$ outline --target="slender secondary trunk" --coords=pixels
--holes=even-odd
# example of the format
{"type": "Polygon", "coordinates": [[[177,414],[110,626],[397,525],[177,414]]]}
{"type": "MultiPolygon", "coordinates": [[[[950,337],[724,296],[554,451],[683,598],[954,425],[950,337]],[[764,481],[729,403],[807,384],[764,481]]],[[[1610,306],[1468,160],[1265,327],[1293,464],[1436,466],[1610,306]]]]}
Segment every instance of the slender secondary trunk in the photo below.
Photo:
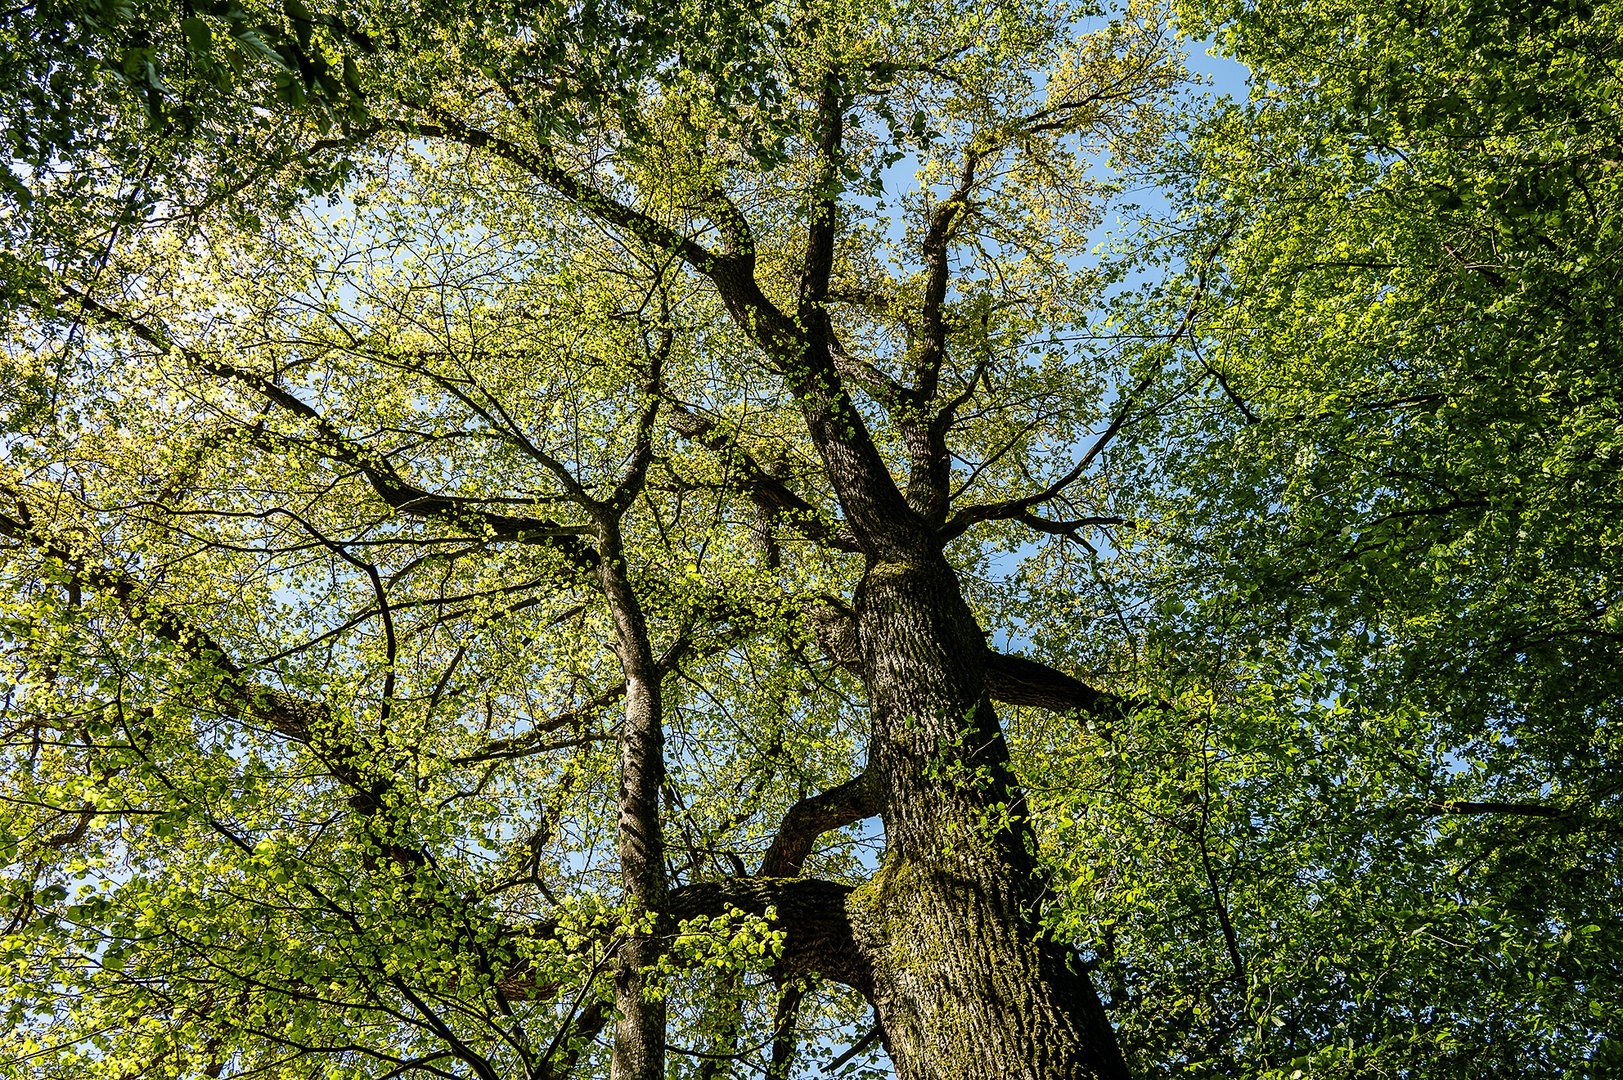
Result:
{"type": "Polygon", "coordinates": [[[901,1080],[1117,1080],[1128,1075],[1115,1039],[1087,976],[1075,969],[1069,950],[1042,935],[1031,836],[998,721],[985,692],[985,639],[945,558],[933,551],[912,562],[873,562],[857,591],[856,608],[865,680],[871,696],[872,722],[869,769],[879,791],[886,834],[886,857],[880,871],[847,902],[854,937],[872,971],[873,995],[887,1049],[901,1080]]]}
{"type": "MultiPolygon", "coordinates": [[[[618,802],[617,846],[625,897],[639,913],[662,913],[667,887],[658,797],[664,774],[661,684],[642,608],[627,579],[617,523],[599,528],[600,578],[616,632],[616,649],[626,678],[625,709],[620,741],[621,775],[618,802]]],[[[650,1000],[646,971],[656,966],[662,948],[652,925],[629,930],[618,949],[614,986],[616,1016],[610,1080],[664,1080],[666,1012],[663,999],[650,1000]]]]}

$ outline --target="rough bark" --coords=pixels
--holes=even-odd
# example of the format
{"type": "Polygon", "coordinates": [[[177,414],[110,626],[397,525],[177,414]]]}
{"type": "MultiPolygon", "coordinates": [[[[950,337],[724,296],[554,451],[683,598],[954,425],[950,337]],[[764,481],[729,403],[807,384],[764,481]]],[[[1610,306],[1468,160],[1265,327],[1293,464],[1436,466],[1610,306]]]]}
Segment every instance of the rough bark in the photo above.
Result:
{"type": "MultiPolygon", "coordinates": [[[[1096,689],[1073,676],[1029,657],[987,650],[984,676],[988,697],[1003,704],[1086,713],[1101,721],[1114,721],[1142,706],[1143,702],[1096,689]]],[[[855,611],[834,598],[826,597],[809,606],[807,612],[819,648],[833,662],[860,676],[864,671],[855,611]]]]}
{"type": "MultiPolygon", "coordinates": [[[[621,771],[617,841],[623,890],[635,910],[656,914],[663,911],[667,889],[659,796],[664,772],[661,682],[640,602],[626,577],[617,524],[600,528],[600,580],[615,628],[616,646],[625,676],[625,711],[620,742],[621,771]]],[[[615,1028],[610,1080],[663,1080],[666,1016],[663,999],[649,999],[646,971],[656,965],[663,947],[656,927],[628,931],[619,947],[614,978],[615,1028]]]]}
{"type": "Polygon", "coordinates": [[[847,903],[855,943],[872,970],[874,1002],[887,1048],[901,1080],[987,1080],[1018,1077],[1033,1080],[1102,1080],[1127,1076],[1124,1063],[1092,984],[1072,967],[1067,949],[1045,937],[1037,921],[1037,892],[1022,796],[1013,780],[1006,745],[986,692],[987,649],[950,568],[939,555],[912,562],[871,564],[857,594],[857,618],[873,715],[869,771],[878,787],[887,840],[886,860],[873,879],[856,890],[847,903]]]}

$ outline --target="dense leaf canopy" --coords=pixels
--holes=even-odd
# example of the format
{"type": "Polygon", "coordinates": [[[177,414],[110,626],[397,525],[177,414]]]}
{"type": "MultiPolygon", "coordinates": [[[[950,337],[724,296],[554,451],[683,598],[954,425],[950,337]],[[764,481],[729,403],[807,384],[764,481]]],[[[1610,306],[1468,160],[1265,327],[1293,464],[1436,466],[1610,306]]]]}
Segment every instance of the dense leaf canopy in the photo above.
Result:
{"type": "Polygon", "coordinates": [[[983,690],[1001,707],[933,730],[915,776],[925,788],[973,794],[974,821],[941,811],[937,846],[995,851],[1034,882],[1019,918],[1095,985],[1135,1076],[1609,1076],[1623,1054],[1620,487],[1623,417],[1616,335],[1620,13],[1611,7],[1186,4],[1178,16],[1253,73],[1246,102],[1194,98],[1169,13],[997,2],[305,9],[278,9],[32,5],[6,17],[0,91],[10,139],[0,480],[0,637],[7,650],[0,841],[0,1073],[21,1076],[589,1076],[651,1029],[673,1077],[884,1070],[919,1075],[891,999],[837,947],[824,901],[895,884],[917,831],[876,763],[908,741],[887,728],[885,671],[928,671],[951,642],[919,636],[916,655],[876,664],[867,615],[877,583],[909,569],[859,460],[868,451],[946,563],[988,643],[983,690]],[[1156,214],[1126,210],[1132,185],[1159,185],[1156,214]]]}
{"type": "MultiPolygon", "coordinates": [[[[1410,1075],[1581,1075],[1600,1041],[1620,1034],[1620,762],[1619,485],[1618,244],[1618,11],[1614,5],[1445,5],[1424,9],[1331,3],[1193,7],[1224,49],[1252,68],[1251,100],[1217,111],[1195,134],[1182,188],[1190,233],[1178,241],[1207,288],[1185,372],[1207,374],[1203,395],[1171,413],[1144,444],[1140,490],[1167,493],[1144,505],[1168,547],[1141,624],[1162,671],[1227,699],[1206,736],[1224,764],[1199,782],[1227,789],[1197,841],[1187,872],[1192,905],[1164,908],[1166,939],[1221,886],[1238,943],[1228,967],[1249,989],[1258,1053],[1282,1070],[1334,1075],[1413,1070],[1410,1075]]],[[[1211,954],[1158,962],[1208,974],[1224,965],[1211,954]]],[[[1616,1064],[1616,1041],[1595,1058],[1616,1064]]]]}

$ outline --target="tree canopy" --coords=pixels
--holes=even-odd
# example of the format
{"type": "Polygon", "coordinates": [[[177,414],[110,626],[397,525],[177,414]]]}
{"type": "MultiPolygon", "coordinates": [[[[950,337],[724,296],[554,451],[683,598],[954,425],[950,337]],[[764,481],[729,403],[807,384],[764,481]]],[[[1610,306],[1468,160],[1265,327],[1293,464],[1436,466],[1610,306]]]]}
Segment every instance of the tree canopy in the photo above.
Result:
{"type": "Polygon", "coordinates": [[[20,1076],[661,1077],[1600,1076],[1620,1066],[1620,650],[1615,449],[1623,434],[1614,337],[1618,12],[1601,6],[1133,5],[1117,11],[970,0],[945,4],[595,5],[371,9],[30,6],[8,16],[1,97],[12,130],[0,488],[0,639],[4,645],[0,1070],[20,1076]],[[1248,101],[1202,100],[1184,72],[1181,34],[1208,35],[1252,72],[1248,101]],[[1146,186],[1168,210],[1129,209],[1146,186]]]}
{"type": "Polygon", "coordinates": [[[1419,1075],[1585,1075],[1589,1057],[1617,1068],[1619,787],[1618,486],[1617,243],[1616,9],[1605,5],[1454,6],[1430,10],[1327,4],[1192,10],[1253,71],[1251,100],[1217,112],[1191,141],[1186,248],[1211,298],[1183,370],[1207,373],[1202,399],[1172,413],[1149,441],[1139,492],[1171,476],[1160,526],[1182,546],[1156,591],[1170,600],[1146,620],[1168,636],[1159,663],[1201,682],[1220,672],[1263,701],[1221,727],[1237,769],[1229,858],[1258,866],[1229,902],[1262,921],[1249,934],[1280,939],[1266,977],[1249,954],[1246,976],[1262,986],[1298,979],[1315,988],[1278,1013],[1282,1028],[1264,1040],[1281,1068],[1372,1070],[1400,1061],[1419,1075]]]}

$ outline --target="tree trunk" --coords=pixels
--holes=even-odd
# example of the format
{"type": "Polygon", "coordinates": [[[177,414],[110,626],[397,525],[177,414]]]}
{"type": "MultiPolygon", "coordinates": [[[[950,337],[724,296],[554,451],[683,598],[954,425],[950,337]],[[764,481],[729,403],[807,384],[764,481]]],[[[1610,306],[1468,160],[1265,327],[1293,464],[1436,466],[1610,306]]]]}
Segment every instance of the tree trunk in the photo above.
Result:
{"type": "MultiPolygon", "coordinates": [[[[617,844],[624,892],[635,912],[656,914],[663,910],[667,887],[658,797],[664,776],[662,699],[660,675],[653,657],[646,622],[639,600],[627,580],[617,521],[606,521],[599,526],[600,579],[616,632],[616,647],[626,679],[624,717],[620,739],[621,766],[618,799],[617,844]]],[[[652,927],[629,930],[618,950],[614,982],[616,1019],[610,1072],[611,1080],[663,1080],[665,1073],[666,1008],[662,997],[649,997],[647,971],[656,966],[664,946],[652,927]]]]}
{"type": "MultiPolygon", "coordinates": [[[[795,399],[839,506],[841,525],[833,529],[790,487],[753,464],[744,475],[757,507],[790,520],[803,535],[830,549],[862,551],[869,563],[854,603],[860,663],[872,710],[868,776],[887,830],[887,858],[872,880],[858,888],[772,877],[693,884],[669,895],[663,875],[657,806],[660,741],[656,674],[639,684],[632,669],[651,665],[640,613],[622,578],[603,571],[611,605],[619,588],[628,600],[615,610],[622,659],[627,665],[627,721],[623,737],[620,848],[627,898],[667,919],[683,910],[711,914],[725,897],[751,901],[755,914],[774,906],[787,937],[785,968],[844,981],[873,998],[891,1057],[902,1080],[1122,1080],[1127,1072],[1097,995],[1068,952],[1042,934],[1031,831],[988,691],[989,650],[941,548],[953,474],[945,436],[975,385],[954,401],[942,401],[951,251],[977,197],[978,164],[989,151],[969,149],[957,192],[936,205],[925,239],[926,287],[908,326],[910,386],[843,353],[828,311],[840,240],[845,115],[851,101],[836,70],[821,79],[804,248],[793,312],[782,309],[759,280],[751,223],[718,185],[703,205],[726,239],[720,250],[596,186],[561,163],[550,146],[512,143],[439,114],[399,130],[496,151],[596,219],[649,247],[666,251],[712,283],[724,308],[795,399]],[[904,494],[845,384],[848,363],[860,382],[877,373],[880,399],[908,451],[911,473],[904,494]]],[[[654,957],[652,938],[637,934],[621,954],[614,1080],[659,1080],[661,1005],[637,1008],[641,987],[636,967],[654,957]]],[[[993,679],[1010,701],[1107,713],[1129,704],[1015,658],[1002,658],[993,679]]],[[[736,449],[720,425],[677,410],[676,429],[715,449],[736,449]]],[[[810,806],[785,828],[839,820],[837,801],[810,806]]],[[[774,858],[803,858],[809,841],[797,833],[774,847],[774,858]]],[[[1068,478],[1022,505],[1039,505],[1082,474],[1086,457],[1068,478]]],[[[1017,517],[1018,502],[971,518],[1017,517]]],[[[503,518],[494,522],[517,537],[529,535],[503,518]]],[[[604,540],[603,566],[617,557],[604,540]]]]}
{"type": "Polygon", "coordinates": [[[872,723],[868,768],[878,788],[886,834],[886,860],[872,880],[854,891],[846,903],[856,944],[871,971],[872,993],[887,1048],[901,1080],[1118,1080],[1127,1074],[1097,994],[1063,948],[1041,932],[1031,834],[997,717],[986,695],[986,641],[945,558],[933,552],[909,562],[872,562],[855,599],[864,675],[871,697],[872,723]]]}

